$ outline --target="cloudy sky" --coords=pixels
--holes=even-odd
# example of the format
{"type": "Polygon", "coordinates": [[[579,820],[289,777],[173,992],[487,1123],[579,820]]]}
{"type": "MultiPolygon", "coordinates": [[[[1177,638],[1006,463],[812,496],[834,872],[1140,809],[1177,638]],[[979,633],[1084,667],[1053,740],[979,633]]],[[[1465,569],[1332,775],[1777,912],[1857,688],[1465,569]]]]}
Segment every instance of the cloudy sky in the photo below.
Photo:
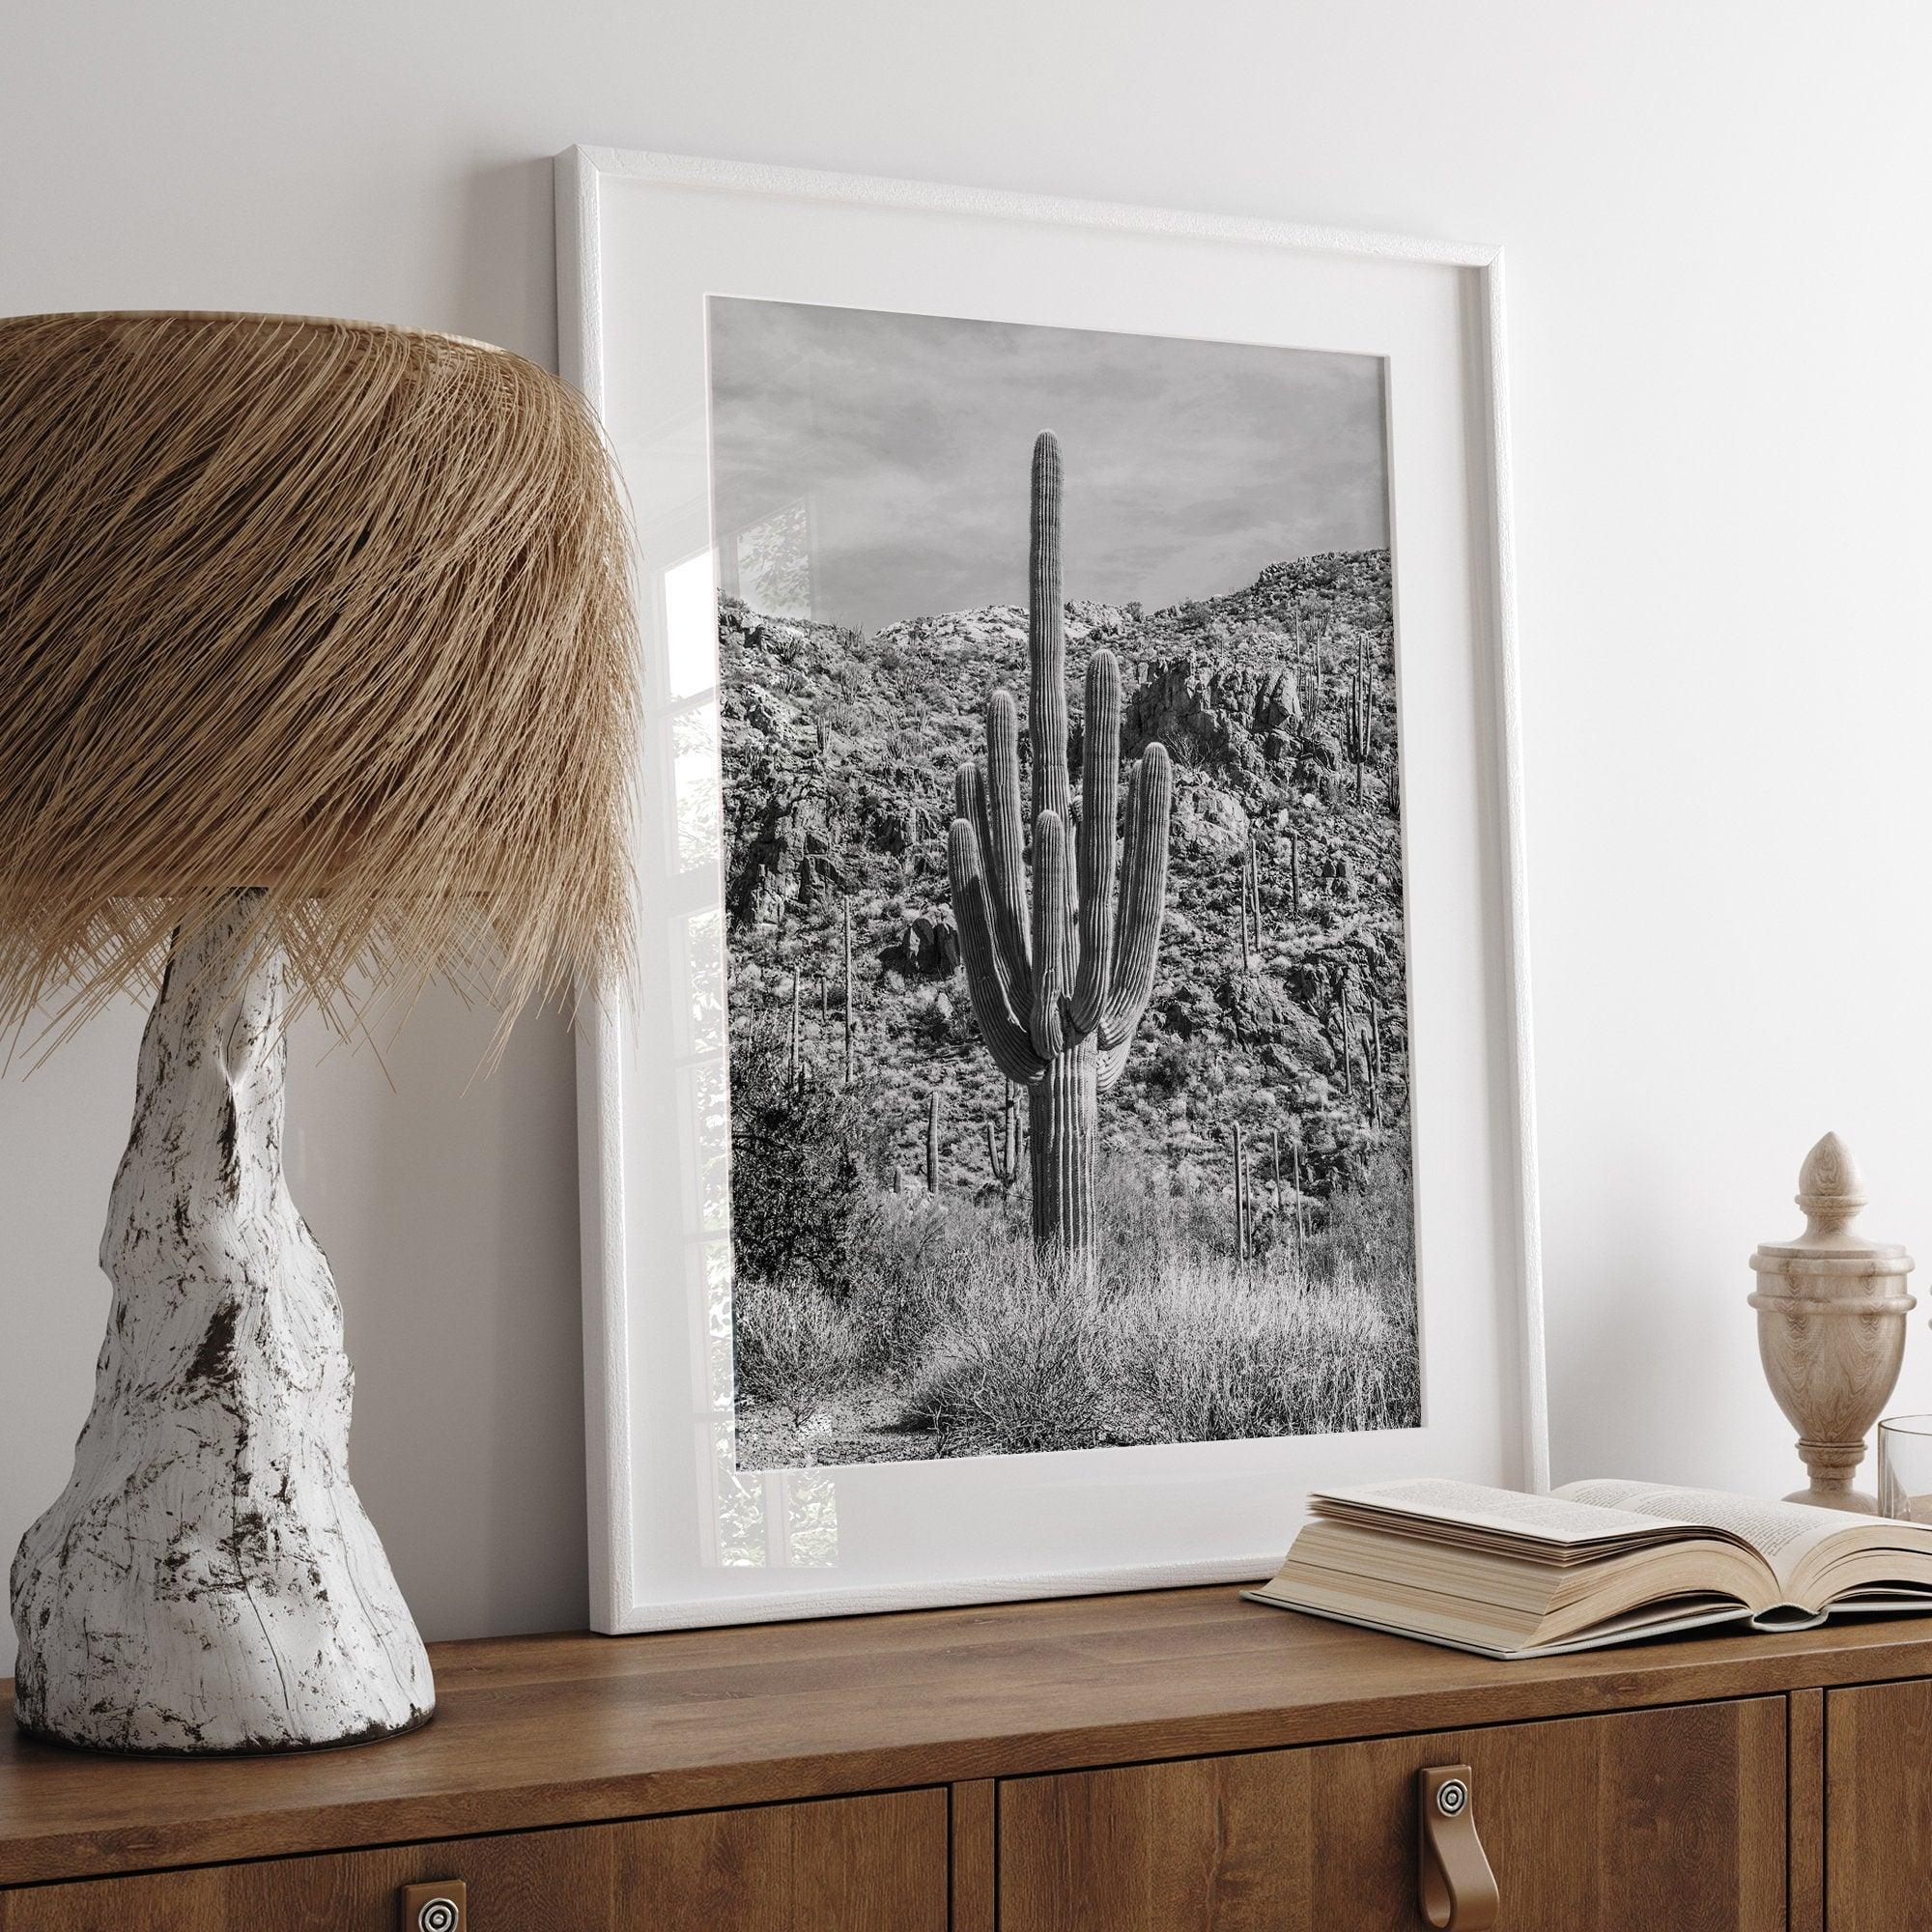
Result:
{"type": "Polygon", "coordinates": [[[1374,357],[714,298],[709,314],[715,516],[723,544],[806,501],[812,534],[812,616],[870,630],[900,617],[1025,600],[1030,450],[1040,429],[1059,434],[1065,463],[1064,576],[1068,596],[1158,608],[1240,587],[1272,560],[1387,544],[1381,363],[1374,357]]]}

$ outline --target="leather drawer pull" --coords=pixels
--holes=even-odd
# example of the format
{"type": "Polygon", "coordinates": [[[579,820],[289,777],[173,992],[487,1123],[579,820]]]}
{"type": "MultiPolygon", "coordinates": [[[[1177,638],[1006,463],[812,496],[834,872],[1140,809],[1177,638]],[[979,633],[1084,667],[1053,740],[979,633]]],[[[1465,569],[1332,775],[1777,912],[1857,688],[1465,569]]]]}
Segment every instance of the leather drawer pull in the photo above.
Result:
{"type": "Polygon", "coordinates": [[[1438,1932],[1484,1932],[1494,1924],[1500,1909],[1499,1890],[1474,1824],[1470,1767],[1461,1765],[1422,1769],[1417,1775],[1418,1829],[1418,1902],[1427,1922],[1438,1932]]]}

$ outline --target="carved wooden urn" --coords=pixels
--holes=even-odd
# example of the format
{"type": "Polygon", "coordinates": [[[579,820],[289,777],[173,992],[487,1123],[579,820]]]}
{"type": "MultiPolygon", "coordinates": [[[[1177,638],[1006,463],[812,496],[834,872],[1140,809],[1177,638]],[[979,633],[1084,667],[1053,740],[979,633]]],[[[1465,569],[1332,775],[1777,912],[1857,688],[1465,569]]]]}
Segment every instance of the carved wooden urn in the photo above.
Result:
{"type": "Polygon", "coordinates": [[[1758,1285],[1749,1301],[1756,1310],[1762,1360],[1775,1396],[1787,1418],[1799,1431],[1798,1448],[1811,1481],[1787,1500],[1876,1515],[1876,1499],[1851,1487],[1854,1472],[1865,1454],[1865,1435],[1882,1411],[1898,1376],[1913,1297],[1904,1289],[1914,1262],[1900,1244],[1869,1241],[1853,1225],[1866,1201],[1861,1176],[1843,1142],[1829,1132],[1812,1149],[1802,1166],[1796,1202],[1808,1217],[1804,1231],[1789,1243],[1761,1245],[1750,1258],[1758,1285]]]}

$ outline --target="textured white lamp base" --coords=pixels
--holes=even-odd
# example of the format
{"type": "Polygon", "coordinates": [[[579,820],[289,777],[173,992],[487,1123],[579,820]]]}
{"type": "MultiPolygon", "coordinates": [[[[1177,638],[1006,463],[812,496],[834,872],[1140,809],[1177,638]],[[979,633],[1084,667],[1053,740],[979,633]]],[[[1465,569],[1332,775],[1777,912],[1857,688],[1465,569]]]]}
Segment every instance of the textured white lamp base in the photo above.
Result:
{"type": "Polygon", "coordinates": [[[14,1706],[21,1726],[60,1742],[112,1751],[189,1754],[273,1751],[368,1741],[418,1726],[435,1708],[428,1659],[380,1543],[349,1479],[347,1456],[353,1376],[342,1348],[340,1306],[327,1261],[289,1196],[280,1160],[286,1051],[282,958],[237,959],[251,895],[237,894],[224,920],[175,953],[142,1040],[134,1126],[114,1185],[99,1260],[115,1291],[92,1405],[64,1493],[25,1534],[12,1569],[12,1607],[19,1645],[14,1706]]]}

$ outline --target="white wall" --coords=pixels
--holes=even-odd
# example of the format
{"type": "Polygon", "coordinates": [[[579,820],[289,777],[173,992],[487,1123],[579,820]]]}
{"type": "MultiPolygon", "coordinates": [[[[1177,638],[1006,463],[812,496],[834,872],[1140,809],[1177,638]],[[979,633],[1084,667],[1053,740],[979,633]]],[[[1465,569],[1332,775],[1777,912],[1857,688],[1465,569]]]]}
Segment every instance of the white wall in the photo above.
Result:
{"type": "MultiPolygon", "coordinates": [[[[1554,1458],[1558,1476],[1617,1470],[1781,1489],[1796,1471],[1756,1365],[1745,1261],[1756,1239],[1792,1232],[1797,1162],[1826,1125],[1846,1134],[1876,1188],[1875,1230],[1932,1251],[1927,849],[1929,430],[1924,197],[1932,172],[1932,15],[1908,0],[980,0],[947,10],[896,1],[340,0],[308,9],[240,0],[72,0],[7,10],[0,27],[0,310],[173,304],[341,313],[452,329],[554,355],[549,154],[577,139],[1503,242],[1508,245],[1554,1458]]],[[[502,1069],[466,1094],[488,1026],[440,1001],[423,1009],[383,1070],[299,1035],[292,1099],[295,1186],[341,1276],[359,1378],[355,1473],[431,1635],[573,1624],[584,1613],[571,1049],[559,1022],[530,1015],[502,1069]]],[[[128,1110],[137,1016],[124,1014],[0,1097],[0,1546],[58,1489],[84,1407],[105,1295],[91,1260],[128,1110]]],[[[1919,1322],[1895,1406],[1932,1407],[1932,1345],[1919,1322]]]]}

